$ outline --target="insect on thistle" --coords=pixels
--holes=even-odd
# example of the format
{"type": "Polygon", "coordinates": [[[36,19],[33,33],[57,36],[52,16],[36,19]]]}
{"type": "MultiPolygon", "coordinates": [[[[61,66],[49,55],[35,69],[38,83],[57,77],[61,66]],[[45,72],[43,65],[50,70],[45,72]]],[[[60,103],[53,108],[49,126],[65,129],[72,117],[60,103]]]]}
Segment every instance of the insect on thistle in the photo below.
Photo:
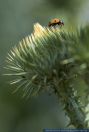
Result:
{"type": "Polygon", "coordinates": [[[57,18],[52,19],[51,21],[49,21],[48,25],[49,27],[59,25],[59,26],[63,26],[64,24],[65,23],[61,20],[57,18]]]}

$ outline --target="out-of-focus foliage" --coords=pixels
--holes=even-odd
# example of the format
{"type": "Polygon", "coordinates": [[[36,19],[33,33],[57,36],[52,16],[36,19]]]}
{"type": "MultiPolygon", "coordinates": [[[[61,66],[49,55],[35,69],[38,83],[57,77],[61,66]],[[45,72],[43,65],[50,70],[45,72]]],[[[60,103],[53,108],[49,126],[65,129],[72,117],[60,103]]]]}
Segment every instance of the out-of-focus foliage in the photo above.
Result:
{"type": "MultiPolygon", "coordinates": [[[[56,0],[58,1],[52,0],[47,0],[50,4],[52,6],[55,8],[64,10],[66,12],[67,10],[69,14],[71,14],[71,10],[73,14],[75,11],[75,14],[80,7],[83,1],[83,0],[74,0],[76,1],[72,0],[56,0]]],[[[85,2],[86,1],[84,1],[84,2],[85,2]]]]}

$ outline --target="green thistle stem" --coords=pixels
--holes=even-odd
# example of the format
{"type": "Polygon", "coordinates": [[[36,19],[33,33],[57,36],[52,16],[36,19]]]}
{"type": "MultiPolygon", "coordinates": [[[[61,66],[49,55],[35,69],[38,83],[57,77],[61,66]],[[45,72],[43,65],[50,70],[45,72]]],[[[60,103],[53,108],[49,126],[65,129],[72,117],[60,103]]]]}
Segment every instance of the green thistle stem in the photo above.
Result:
{"type": "Polygon", "coordinates": [[[71,122],[75,127],[76,128],[86,128],[87,127],[85,123],[85,116],[83,110],[80,108],[79,107],[78,100],[77,102],[76,98],[70,96],[68,99],[68,100],[65,101],[66,106],[65,107],[66,110],[68,115],[70,118],[71,122]]]}
{"type": "Polygon", "coordinates": [[[59,82],[56,77],[55,79],[54,77],[54,86],[55,84],[54,90],[57,92],[55,92],[60,100],[61,100],[62,104],[66,105],[65,106],[65,108],[64,108],[66,113],[70,119],[70,122],[68,126],[71,125],[72,125],[76,128],[87,128],[87,125],[85,121],[85,114],[78,101],[78,99],[75,95],[74,97],[74,93],[72,89],[71,88],[69,92],[69,88],[68,90],[67,86],[70,87],[66,84],[65,84],[64,80],[62,85],[64,85],[64,87],[60,88],[59,82]]]}

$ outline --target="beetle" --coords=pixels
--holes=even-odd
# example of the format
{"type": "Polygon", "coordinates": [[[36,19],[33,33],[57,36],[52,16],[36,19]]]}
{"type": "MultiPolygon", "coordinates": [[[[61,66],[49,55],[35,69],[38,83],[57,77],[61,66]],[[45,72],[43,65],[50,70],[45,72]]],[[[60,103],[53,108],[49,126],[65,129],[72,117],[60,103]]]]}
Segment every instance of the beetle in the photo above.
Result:
{"type": "Polygon", "coordinates": [[[63,26],[64,24],[65,23],[61,20],[57,18],[52,19],[51,21],[49,21],[48,25],[49,27],[58,25],[63,26]]]}

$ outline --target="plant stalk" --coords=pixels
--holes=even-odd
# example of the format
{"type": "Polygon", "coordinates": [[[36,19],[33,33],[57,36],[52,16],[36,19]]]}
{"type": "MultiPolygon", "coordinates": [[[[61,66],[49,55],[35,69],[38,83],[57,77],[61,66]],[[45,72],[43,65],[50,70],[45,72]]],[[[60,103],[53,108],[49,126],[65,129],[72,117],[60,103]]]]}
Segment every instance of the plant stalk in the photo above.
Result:
{"type": "Polygon", "coordinates": [[[70,119],[70,122],[68,126],[71,125],[72,125],[76,128],[87,128],[87,125],[85,121],[85,114],[82,107],[80,106],[77,96],[74,96],[74,93],[71,87],[70,92],[69,89],[67,87],[68,85],[67,84],[65,85],[63,81],[62,86],[63,87],[60,87],[59,82],[56,77],[55,79],[54,77],[54,83],[55,85],[54,90],[57,92],[55,92],[59,99],[61,100],[62,104],[64,104],[65,108],[64,106],[64,109],[66,113],[70,119]]]}

